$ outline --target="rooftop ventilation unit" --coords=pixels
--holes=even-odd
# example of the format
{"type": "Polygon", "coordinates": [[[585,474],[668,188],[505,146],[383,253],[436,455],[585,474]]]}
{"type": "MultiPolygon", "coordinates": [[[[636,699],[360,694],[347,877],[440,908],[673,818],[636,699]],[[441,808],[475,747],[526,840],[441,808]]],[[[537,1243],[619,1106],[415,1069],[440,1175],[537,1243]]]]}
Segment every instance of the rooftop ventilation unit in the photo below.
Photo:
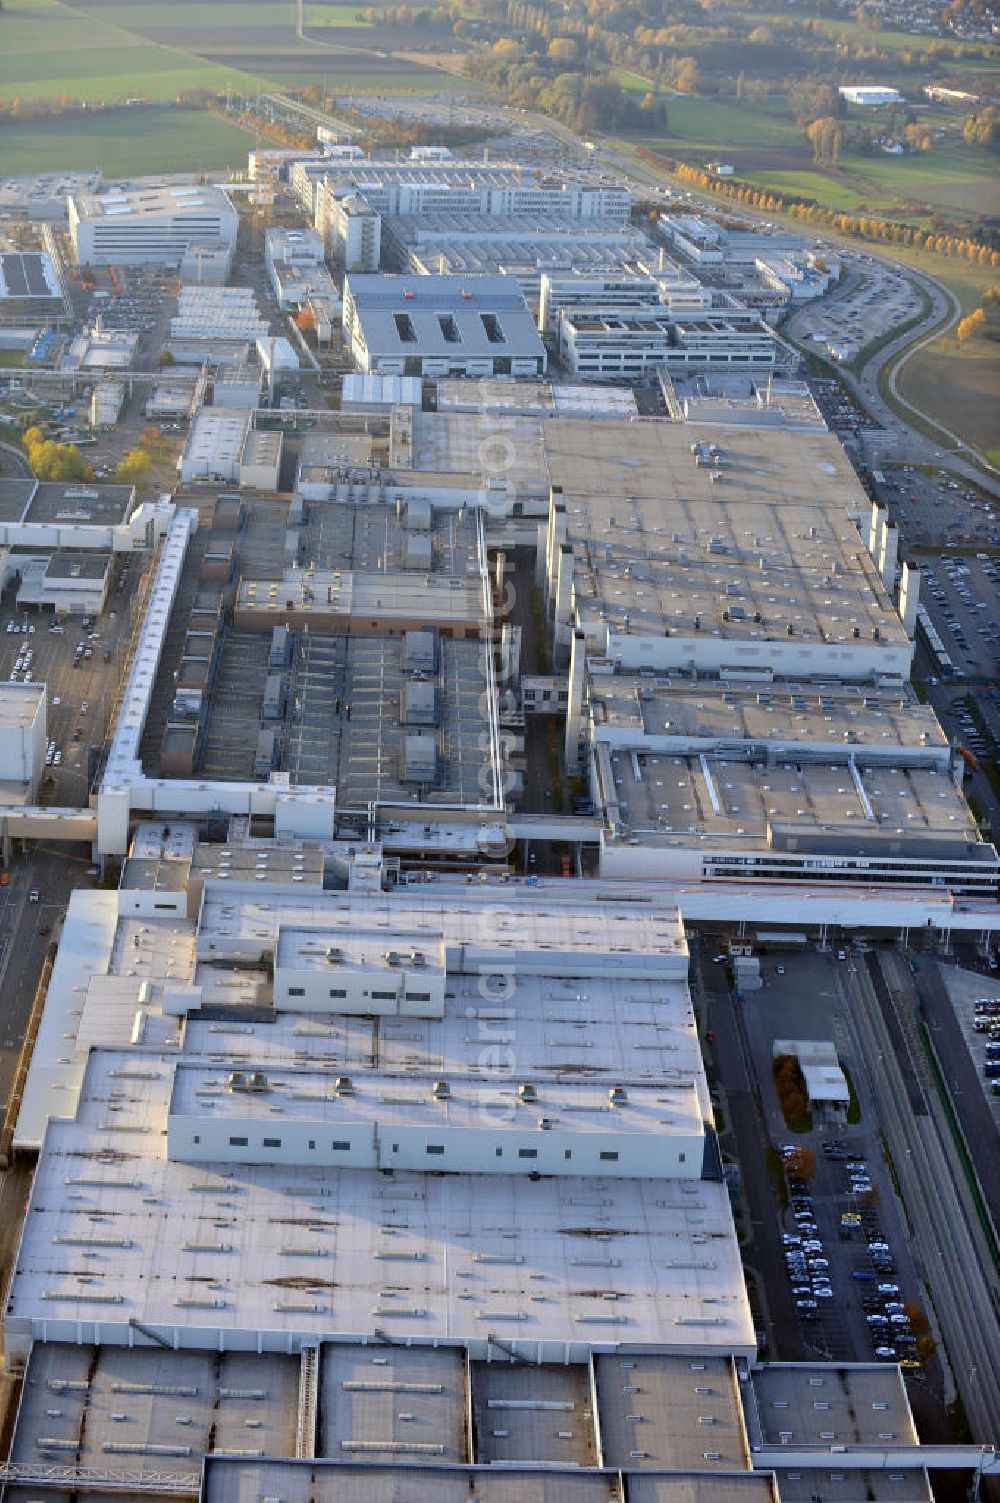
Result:
{"type": "Polygon", "coordinates": [[[335,1082],[334,1090],[337,1096],[348,1096],[354,1094],[354,1085],[351,1076],[338,1076],[335,1082]]]}
{"type": "Polygon", "coordinates": [[[521,1102],[533,1102],[537,1100],[537,1090],[534,1084],[525,1082],[518,1086],[518,1097],[521,1102]]]}

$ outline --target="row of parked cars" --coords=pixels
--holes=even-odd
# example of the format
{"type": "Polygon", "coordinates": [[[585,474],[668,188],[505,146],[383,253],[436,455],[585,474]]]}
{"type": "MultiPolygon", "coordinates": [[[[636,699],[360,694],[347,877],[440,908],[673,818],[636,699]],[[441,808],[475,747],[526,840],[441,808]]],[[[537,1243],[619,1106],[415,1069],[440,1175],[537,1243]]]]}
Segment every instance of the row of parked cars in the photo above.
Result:
{"type": "Polygon", "coordinates": [[[834,1292],[829,1271],[830,1266],[815,1218],[813,1200],[807,1182],[788,1170],[790,1163],[794,1168],[795,1146],[785,1144],[781,1151],[786,1167],[786,1178],[790,1199],[790,1206],[795,1223],[795,1231],[782,1233],[786,1265],[797,1310],[805,1321],[817,1321],[821,1301],[833,1300],[834,1292]]]}
{"type": "Polygon", "coordinates": [[[976,1000],[973,1027],[976,1032],[987,1035],[986,1049],[982,1067],[982,1072],[992,1094],[1000,1096],[1000,997],[984,997],[976,1000]]]}
{"type": "Polygon", "coordinates": [[[876,1359],[919,1368],[915,1356],[916,1340],[901,1295],[896,1263],[874,1207],[872,1178],[866,1159],[837,1143],[823,1143],[824,1156],[843,1165],[844,1182],[840,1193],[845,1206],[840,1215],[841,1235],[852,1238],[859,1234],[864,1240],[866,1257],[852,1271],[852,1279],[862,1286],[861,1303],[876,1359]]]}

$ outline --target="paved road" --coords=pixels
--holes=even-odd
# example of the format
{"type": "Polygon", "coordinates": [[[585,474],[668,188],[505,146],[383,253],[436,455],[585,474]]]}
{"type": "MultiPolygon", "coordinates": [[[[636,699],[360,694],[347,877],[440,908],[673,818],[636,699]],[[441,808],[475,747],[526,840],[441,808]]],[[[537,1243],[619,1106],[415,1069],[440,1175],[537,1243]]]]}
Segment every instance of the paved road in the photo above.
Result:
{"type": "Polygon", "coordinates": [[[10,884],[0,889],[0,938],[5,946],[0,961],[0,1112],[5,1106],[47,946],[58,937],[59,927],[73,888],[92,885],[96,878],[87,877],[88,856],[81,854],[80,846],[45,846],[13,859],[10,884]],[[27,896],[32,887],[39,891],[41,901],[35,905],[28,902],[27,896]]]}
{"type": "Polygon", "coordinates": [[[851,966],[842,982],[851,995],[846,1015],[863,1075],[878,1101],[881,1119],[913,1233],[913,1252],[930,1290],[952,1370],[961,1394],[974,1439],[993,1444],[1000,1435],[1000,1350],[996,1338],[1000,1290],[951,1145],[939,1119],[939,1103],[926,1087],[926,1063],[917,1056],[905,1034],[897,1043],[907,1057],[905,1072],[886,1026],[884,1010],[893,1007],[875,953],[867,966],[851,966]],[[909,1097],[915,1079],[924,1098],[925,1110],[920,1116],[910,1109],[909,1097]]]}
{"type": "MultiPolygon", "coordinates": [[[[879,423],[898,434],[911,463],[938,463],[947,455],[949,469],[962,474],[996,496],[1000,496],[1000,476],[955,434],[951,450],[903,422],[878,392],[878,373],[883,367],[906,363],[900,357],[914,355],[924,344],[940,337],[957,321],[961,311],[952,293],[934,278],[918,272],[871,247],[826,233],[819,238],[853,255],[866,254],[899,267],[929,295],[931,307],[921,324],[885,347],[864,368],[861,381],[839,365],[829,362],[851,391],[879,423]]],[[[664,170],[655,171],[614,148],[613,142],[601,153],[604,165],[614,167],[626,177],[643,186],[663,184],[664,170]]],[[[731,211],[724,201],[691,193],[688,197],[692,207],[710,212],[731,211]]],[[[742,221],[759,227],[774,220],[737,210],[742,221]]],[[[897,401],[908,406],[896,387],[890,370],[890,384],[897,401]]],[[[925,413],[917,413],[940,429],[942,425],[925,413]]]]}
{"type": "Polygon", "coordinates": [[[0,440],[0,455],[2,455],[4,467],[13,470],[15,474],[29,479],[32,473],[24,453],[18,448],[0,440]]]}
{"type": "Polygon", "coordinates": [[[946,460],[948,471],[962,475],[995,497],[1000,497],[1000,476],[977,455],[975,450],[931,415],[913,407],[898,389],[898,377],[907,362],[922,349],[950,331],[961,316],[961,307],[952,292],[933,279],[904,266],[907,275],[925,291],[930,299],[930,309],[920,325],[886,345],[863,367],[860,378],[841,366],[836,367],[839,376],[862,404],[883,427],[900,434],[909,464],[936,464],[946,460]],[[879,380],[883,371],[888,371],[888,386],[896,402],[939,429],[945,442],[929,438],[903,421],[880,393],[879,380]]]}

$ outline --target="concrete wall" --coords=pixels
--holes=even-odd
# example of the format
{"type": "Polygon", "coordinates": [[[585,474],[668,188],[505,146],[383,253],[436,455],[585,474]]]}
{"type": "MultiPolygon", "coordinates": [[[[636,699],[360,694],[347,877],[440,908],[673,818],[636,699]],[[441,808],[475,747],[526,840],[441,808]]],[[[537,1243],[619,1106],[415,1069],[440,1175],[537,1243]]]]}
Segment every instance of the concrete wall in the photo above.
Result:
{"type": "Polygon", "coordinates": [[[0,723],[0,779],[6,782],[28,784],[34,794],[44,763],[47,738],[46,694],[37,695],[36,685],[27,685],[24,697],[26,706],[34,705],[34,711],[28,724],[0,723]]]}
{"type": "Polygon", "coordinates": [[[700,1179],[704,1147],[702,1132],[680,1133],[578,1132],[559,1128],[539,1129],[533,1114],[523,1128],[506,1125],[508,1102],[495,1102],[495,1121],[491,1123],[486,1102],[479,1127],[413,1123],[377,1123],[352,1117],[351,1097],[342,1098],[344,1122],[335,1122],[318,1114],[315,1120],[295,1120],[250,1113],[218,1120],[200,1115],[168,1116],[168,1157],[174,1161],[238,1164],[287,1164],[485,1174],[539,1173],[564,1177],[596,1174],[632,1178],[700,1179]]]}
{"type": "Polygon", "coordinates": [[[688,670],[693,667],[708,673],[757,667],[772,669],[775,677],[803,678],[818,677],[852,680],[889,676],[908,677],[913,654],[913,644],[880,642],[830,645],[791,638],[736,641],[703,635],[687,637],[676,634],[666,638],[608,633],[606,655],[623,669],[688,670]]]}
{"type": "MultiPolygon", "coordinates": [[[[324,969],[276,965],[274,977],[274,1004],[278,1009],[351,1015],[442,1017],[444,1010],[445,974],[431,967],[401,970],[351,968],[340,964],[331,964],[324,969]]],[[[318,931],[317,942],[321,945],[325,936],[318,931]]]]}

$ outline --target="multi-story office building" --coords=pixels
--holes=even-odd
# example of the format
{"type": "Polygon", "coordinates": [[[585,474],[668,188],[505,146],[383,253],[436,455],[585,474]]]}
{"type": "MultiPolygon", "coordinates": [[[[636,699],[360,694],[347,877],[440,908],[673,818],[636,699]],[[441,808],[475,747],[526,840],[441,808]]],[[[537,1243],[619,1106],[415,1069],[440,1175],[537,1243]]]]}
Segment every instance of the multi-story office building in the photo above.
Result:
{"type": "Polygon", "coordinates": [[[179,265],[192,242],[209,241],[235,245],[239,214],[223,189],[212,184],[163,187],[127,186],[92,194],[70,195],[68,202],[69,229],[78,264],[138,265],[143,264],[179,265]]]}
{"type": "Polygon", "coordinates": [[[775,368],[780,358],[792,359],[790,352],[757,313],[738,307],[713,308],[680,313],[657,305],[620,310],[618,306],[599,308],[562,308],[557,321],[559,361],[575,376],[589,380],[640,380],[655,372],[738,371],[766,372],[775,368]]]}
{"type": "Polygon", "coordinates": [[[362,195],[352,190],[337,189],[334,179],[327,177],[321,180],[317,188],[315,222],[334,262],[348,273],[373,273],[379,270],[381,252],[381,216],[362,195]]]}

